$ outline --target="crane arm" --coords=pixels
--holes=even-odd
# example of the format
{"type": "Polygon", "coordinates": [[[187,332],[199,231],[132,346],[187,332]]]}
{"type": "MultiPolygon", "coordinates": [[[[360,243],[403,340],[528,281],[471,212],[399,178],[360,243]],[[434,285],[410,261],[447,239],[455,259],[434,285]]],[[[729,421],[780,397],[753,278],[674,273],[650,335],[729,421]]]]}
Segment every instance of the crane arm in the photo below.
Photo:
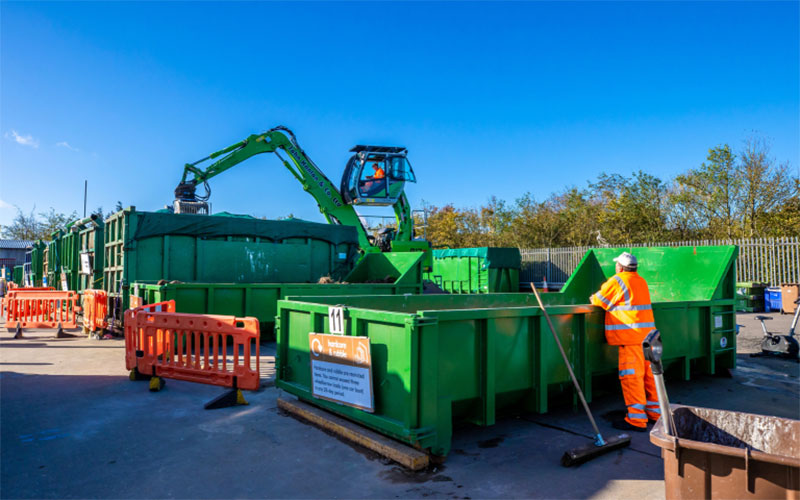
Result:
{"type": "Polygon", "coordinates": [[[175,191],[176,199],[188,201],[206,200],[209,194],[206,182],[213,177],[256,155],[264,153],[275,153],[281,160],[284,166],[301,182],[303,189],[313,196],[317,203],[320,211],[329,223],[341,224],[356,227],[360,247],[366,251],[375,251],[361,222],[355,209],[346,203],[333,184],[305,153],[297,142],[294,135],[288,128],[280,126],[261,134],[255,134],[242,141],[185,166],[181,181],[175,191]],[[206,196],[198,197],[195,192],[196,186],[200,183],[206,184],[206,196]],[[197,166],[209,160],[217,160],[205,168],[197,166]],[[283,158],[279,153],[279,149],[285,152],[290,161],[283,158]]]}

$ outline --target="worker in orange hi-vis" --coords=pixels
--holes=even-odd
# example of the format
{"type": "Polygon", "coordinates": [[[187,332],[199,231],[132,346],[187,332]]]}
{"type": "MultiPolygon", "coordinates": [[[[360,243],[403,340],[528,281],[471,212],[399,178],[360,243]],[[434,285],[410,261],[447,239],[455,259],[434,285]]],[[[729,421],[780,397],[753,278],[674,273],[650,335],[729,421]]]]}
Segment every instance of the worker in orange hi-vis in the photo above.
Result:
{"type": "Polygon", "coordinates": [[[656,421],[660,415],[659,403],[651,367],[644,357],[642,343],[645,338],[655,327],[653,312],[647,282],[637,273],[638,262],[635,256],[626,251],[614,259],[616,266],[616,274],[606,281],[598,292],[589,297],[591,303],[606,310],[605,321],[605,336],[609,344],[619,346],[619,377],[627,410],[624,420],[613,422],[613,426],[618,429],[645,432],[648,420],[656,421]]]}

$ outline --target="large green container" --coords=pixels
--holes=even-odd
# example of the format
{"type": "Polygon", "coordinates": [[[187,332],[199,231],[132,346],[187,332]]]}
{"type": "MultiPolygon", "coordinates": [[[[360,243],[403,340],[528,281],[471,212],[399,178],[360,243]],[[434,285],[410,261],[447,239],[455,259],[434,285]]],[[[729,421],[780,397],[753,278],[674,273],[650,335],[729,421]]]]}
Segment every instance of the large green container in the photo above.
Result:
{"type": "Polygon", "coordinates": [[[64,235],[64,231],[60,229],[51,233],[51,241],[47,242],[46,257],[46,269],[47,285],[58,289],[62,289],[61,270],[61,239],[64,235]]]}
{"type": "Polygon", "coordinates": [[[66,227],[64,234],[58,240],[60,271],[61,279],[60,277],[55,288],[60,290],[64,289],[64,283],[66,283],[66,290],[77,291],[79,286],[80,259],[79,252],[80,242],[79,240],[78,229],[74,222],[66,227]]]}
{"type": "MultiPolygon", "coordinates": [[[[549,394],[569,387],[568,373],[533,295],[518,294],[318,297],[279,301],[278,319],[277,386],[301,398],[405,442],[442,456],[449,452],[454,419],[490,426],[502,410],[547,412],[549,394]],[[345,334],[370,337],[375,412],[372,413],[312,397],[308,332],[328,333],[328,307],[342,303],[345,307],[345,334]]],[[[650,282],[656,323],[663,336],[665,365],[688,380],[692,366],[708,373],[735,366],[734,293],[736,246],[716,247],[635,249],[642,274],[650,282]]],[[[612,259],[621,249],[589,251],[561,293],[542,294],[559,336],[589,401],[592,397],[592,378],[617,372],[617,348],[604,342],[604,310],[587,304],[588,298],[613,271],[612,259]]]]}
{"type": "Polygon", "coordinates": [[[44,269],[44,252],[46,245],[42,240],[35,241],[30,250],[30,268],[32,283],[33,287],[42,287],[42,280],[44,269]]]}
{"type": "Polygon", "coordinates": [[[431,272],[426,274],[425,278],[435,283],[448,293],[486,293],[519,292],[519,272],[521,265],[521,256],[518,248],[481,247],[477,248],[443,249],[433,251],[433,267],[431,272]]]}
{"type": "Polygon", "coordinates": [[[12,277],[12,281],[20,287],[24,285],[23,280],[23,265],[13,266],[12,277]]]}
{"type": "Polygon", "coordinates": [[[301,282],[317,282],[323,275],[341,279],[352,269],[358,258],[358,241],[355,228],[294,220],[276,221],[256,219],[248,216],[174,214],[170,212],[139,212],[131,207],[107,217],[104,228],[104,269],[103,286],[111,298],[111,310],[115,319],[120,320],[129,303],[129,288],[132,283],[167,281],[215,283],[301,282]]]}
{"type": "Polygon", "coordinates": [[[79,230],[79,251],[80,265],[78,279],[78,286],[77,290],[81,292],[87,289],[103,289],[103,279],[104,245],[103,234],[104,222],[98,217],[93,219],[79,230]],[[88,262],[88,269],[83,265],[88,262]]]}
{"type": "Polygon", "coordinates": [[[324,284],[308,283],[218,283],[132,284],[132,294],[142,298],[145,305],[175,299],[176,312],[230,315],[240,317],[249,316],[258,318],[261,323],[262,338],[268,338],[273,330],[278,300],[288,297],[315,296],[418,294],[422,292],[422,263],[425,256],[420,252],[367,254],[345,280],[347,283],[328,283],[324,284]]]}

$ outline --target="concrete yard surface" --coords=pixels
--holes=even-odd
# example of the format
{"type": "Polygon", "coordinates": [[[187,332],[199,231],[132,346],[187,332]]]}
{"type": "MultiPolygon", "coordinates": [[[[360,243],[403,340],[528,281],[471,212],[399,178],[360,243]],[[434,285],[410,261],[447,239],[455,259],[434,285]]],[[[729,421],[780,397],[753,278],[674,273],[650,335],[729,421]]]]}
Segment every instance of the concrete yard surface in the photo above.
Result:
{"type": "MultiPolygon", "coordinates": [[[[659,448],[650,443],[648,433],[634,433],[631,448],[615,451],[576,468],[564,469],[558,461],[565,450],[587,443],[591,428],[584,414],[569,404],[557,405],[550,413],[509,416],[490,427],[456,424],[452,450],[444,463],[416,473],[278,411],[277,397],[291,398],[274,387],[274,343],[261,347],[262,389],[245,393],[249,406],[204,411],[203,404],[223,392],[223,388],[170,380],[161,392],[150,393],[146,382],[129,382],[124,365],[123,340],[55,339],[51,330],[33,330],[20,341],[4,330],[0,332],[0,498],[589,498],[664,498],[663,467],[659,448]]],[[[736,318],[740,325],[738,366],[729,377],[694,376],[690,382],[667,381],[670,400],[677,403],[800,419],[800,363],[753,356],[761,336],[760,326],[749,313],[736,318]]],[[[609,422],[624,409],[618,381],[612,380],[597,390],[591,405],[603,433],[616,434],[609,422]]],[[[791,317],[773,313],[770,331],[786,333],[791,317]]]]}

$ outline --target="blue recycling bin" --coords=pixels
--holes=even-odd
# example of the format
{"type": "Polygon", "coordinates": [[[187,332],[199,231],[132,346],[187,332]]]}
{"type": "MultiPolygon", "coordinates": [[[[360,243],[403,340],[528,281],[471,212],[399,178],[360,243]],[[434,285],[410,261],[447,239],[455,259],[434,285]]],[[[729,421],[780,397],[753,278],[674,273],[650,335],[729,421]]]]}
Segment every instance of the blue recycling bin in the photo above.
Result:
{"type": "Polygon", "coordinates": [[[764,294],[765,312],[781,312],[782,305],[781,294],[781,287],[769,287],[764,289],[764,294]]]}

